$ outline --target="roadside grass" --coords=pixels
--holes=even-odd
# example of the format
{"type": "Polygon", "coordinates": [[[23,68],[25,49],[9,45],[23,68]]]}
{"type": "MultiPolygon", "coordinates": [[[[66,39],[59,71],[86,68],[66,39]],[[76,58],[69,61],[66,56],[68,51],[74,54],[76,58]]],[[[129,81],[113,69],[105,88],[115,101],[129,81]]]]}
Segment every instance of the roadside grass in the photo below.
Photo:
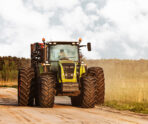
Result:
{"type": "Polygon", "coordinates": [[[13,88],[17,88],[17,81],[0,81],[0,87],[6,87],[13,88]]]}
{"type": "Polygon", "coordinates": [[[137,80],[136,81],[132,80],[134,81],[130,81],[123,82],[125,81],[120,81],[120,83],[116,82],[112,83],[107,83],[106,86],[105,103],[104,105],[110,107],[120,110],[127,110],[140,113],[148,114],[148,85],[147,81],[137,80]]]}
{"type": "Polygon", "coordinates": [[[111,82],[106,83],[106,85],[105,90],[106,88],[105,96],[105,100],[108,101],[112,101],[127,102],[144,103],[148,103],[148,83],[145,81],[140,80],[138,81],[139,80],[133,81],[135,80],[131,81],[133,80],[129,81],[125,81],[127,82],[123,81],[115,82],[111,83],[111,82]]]}
{"type": "Polygon", "coordinates": [[[18,88],[18,86],[16,85],[9,86],[7,85],[0,85],[0,87],[4,87],[13,88],[18,88]]]}
{"type": "Polygon", "coordinates": [[[129,102],[125,102],[113,101],[106,101],[104,104],[105,106],[117,109],[118,110],[127,110],[138,113],[148,114],[148,103],[140,103],[132,102],[134,103],[131,102],[127,103],[129,102]]]}

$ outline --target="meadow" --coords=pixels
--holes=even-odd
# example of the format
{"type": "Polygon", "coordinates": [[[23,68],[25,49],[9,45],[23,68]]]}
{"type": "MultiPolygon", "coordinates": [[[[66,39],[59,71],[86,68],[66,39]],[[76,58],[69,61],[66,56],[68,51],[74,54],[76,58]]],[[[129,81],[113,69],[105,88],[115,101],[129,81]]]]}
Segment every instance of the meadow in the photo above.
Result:
{"type": "Polygon", "coordinates": [[[118,60],[114,59],[112,60],[88,60],[87,63],[89,67],[92,66],[99,66],[103,68],[104,69],[105,79],[105,105],[111,107],[113,107],[120,110],[129,110],[137,112],[146,113],[148,113],[148,60],[118,60]]]}

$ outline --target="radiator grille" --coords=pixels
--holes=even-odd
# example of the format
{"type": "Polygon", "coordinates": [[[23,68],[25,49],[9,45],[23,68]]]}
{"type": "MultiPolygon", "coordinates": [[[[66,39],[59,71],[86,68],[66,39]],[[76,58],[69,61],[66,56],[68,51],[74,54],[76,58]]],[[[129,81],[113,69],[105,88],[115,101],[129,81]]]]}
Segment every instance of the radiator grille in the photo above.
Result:
{"type": "Polygon", "coordinates": [[[75,66],[75,64],[73,63],[62,63],[63,68],[64,70],[65,78],[68,79],[73,79],[74,72],[75,66]]]}

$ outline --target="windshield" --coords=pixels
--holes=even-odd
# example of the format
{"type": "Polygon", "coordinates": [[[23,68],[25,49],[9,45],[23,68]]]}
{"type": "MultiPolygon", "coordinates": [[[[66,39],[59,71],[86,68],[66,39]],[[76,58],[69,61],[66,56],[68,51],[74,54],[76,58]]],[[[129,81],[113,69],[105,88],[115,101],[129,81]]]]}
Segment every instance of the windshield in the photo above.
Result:
{"type": "Polygon", "coordinates": [[[67,45],[52,45],[54,46],[50,46],[50,54],[49,58],[50,56],[50,61],[54,61],[65,60],[69,60],[78,61],[78,50],[77,46],[67,45]]]}

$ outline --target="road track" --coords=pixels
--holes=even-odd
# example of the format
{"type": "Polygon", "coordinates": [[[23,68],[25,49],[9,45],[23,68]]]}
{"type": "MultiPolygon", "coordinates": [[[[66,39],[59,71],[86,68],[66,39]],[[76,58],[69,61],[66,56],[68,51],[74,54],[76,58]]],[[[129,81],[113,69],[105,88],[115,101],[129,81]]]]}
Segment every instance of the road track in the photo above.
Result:
{"type": "Polygon", "coordinates": [[[148,124],[148,115],[141,114],[137,114],[127,111],[120,111],[106,107],[96,106],[95,108],[89,109],[80,108],[71,106],[71,103],[68,97],[56,97],[55,101],[55,105],[54,108],[49,108],[29,107],[17,106],[17,89],[13,88],[0,88],[0,124],[148,124]]]}

